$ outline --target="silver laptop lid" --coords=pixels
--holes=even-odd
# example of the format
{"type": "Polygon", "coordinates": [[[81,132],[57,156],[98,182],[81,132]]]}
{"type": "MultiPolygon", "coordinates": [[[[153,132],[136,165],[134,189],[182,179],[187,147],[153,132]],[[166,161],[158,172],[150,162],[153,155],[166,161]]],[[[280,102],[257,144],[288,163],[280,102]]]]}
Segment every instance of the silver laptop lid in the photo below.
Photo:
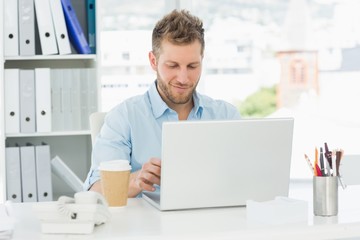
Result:
{"type": "Polygon", "coordinates": [[[169,210],[211,207],[238,206],[245,205],[247,199],[259,201],[271,200],[276,196],[288,196],[293,129],[294,120],[289,118],[274,119],[267,118],[265,119],[246,119],[234,121],[197,121],[167,122],[163,124],[162,137],[162,157],[160,205],[160,210],[169,210]]]}

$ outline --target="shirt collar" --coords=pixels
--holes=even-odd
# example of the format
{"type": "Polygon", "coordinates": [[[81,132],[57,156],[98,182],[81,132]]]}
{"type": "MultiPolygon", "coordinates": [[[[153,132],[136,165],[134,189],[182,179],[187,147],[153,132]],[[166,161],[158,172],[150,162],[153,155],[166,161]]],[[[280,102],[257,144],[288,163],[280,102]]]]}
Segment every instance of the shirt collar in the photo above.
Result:
{"type": "Polygon", "coordinates": [[[166,110],[169,109],[169,108],[165,102],[164,102],[159,94],[157,88],[157,84],[155,80],[154,82],[150,87],[148,94],[149,94],[149,99],[151,104],[152,110],[153,113],[155,118],[159,118],[162,114],[163,115],[166,110]]]}
{"type": "MultiPolygon", "coordinates": [[[[157,89],[157,84],[155,80],[154,82],[150,87],[148,92],[149,96],[149,99],[152,107],[152,111],[154,115],[155,119],[160,117],[164,114],[166,110],[170,109],[167,105],[162,99],[157,89]]],[[[201,115],[204,105],[203,107],[203,102],[201,96],[195,91],[193,95],[194,103],[194,107],[192,112],[194,112],[196,116],[201,117],[201,115]]]]}
{"type": "Polygon", "coordinates": [[[194,114],[196,117],[201,118],[201,115],[204,107],[203,103],[203,99],[202,99],[200,94],[196,93],[198,92],[196,90],[193,95],[194,103],[194,109],[193,107],[194,114]]]}

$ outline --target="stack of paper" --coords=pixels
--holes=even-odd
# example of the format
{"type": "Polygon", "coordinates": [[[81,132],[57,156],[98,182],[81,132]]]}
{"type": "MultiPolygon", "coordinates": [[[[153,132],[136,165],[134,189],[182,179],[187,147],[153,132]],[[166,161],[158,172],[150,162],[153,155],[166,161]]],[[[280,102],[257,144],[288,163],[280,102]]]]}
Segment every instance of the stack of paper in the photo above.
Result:
{"type": "Polygon", "coordinates": [[[9,202],[8,200],[5,204],[0,204],[0,239],[10,239],[12,235],[14,228],[15,220],[13,216],[13,211],[10,200],[9,202]]]}
{"type": "Polygon", "coordinates": [[[262,202],[258,202],[251,200],[246,201],[247,222],[250,224],[255,224],[276,225],[294,223],[300,223],[302,222],[307,223],[308,217],[308,204],[306,201],[288,198],[287,197],[278,196],[274,200],[262,202]]]}

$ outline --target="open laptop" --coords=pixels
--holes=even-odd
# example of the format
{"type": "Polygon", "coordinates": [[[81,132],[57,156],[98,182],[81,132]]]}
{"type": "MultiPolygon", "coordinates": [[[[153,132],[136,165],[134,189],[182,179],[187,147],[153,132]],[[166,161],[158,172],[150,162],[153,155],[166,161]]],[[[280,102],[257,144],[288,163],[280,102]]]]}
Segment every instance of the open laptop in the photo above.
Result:
{"type": "Polygon", "coordinates": [[[244,206],[247,200],[263,201],[272,200],[276,196],[288,196],[294,119],[290,118],[264,118],[262,119],[249,119],[225,121],[189,121],[169,122],[163,123],[162,134],[162,152],[161,185],[160,192],[143,192],[143,198],[161,210],[173,210],[215,207],[244,206]]]}

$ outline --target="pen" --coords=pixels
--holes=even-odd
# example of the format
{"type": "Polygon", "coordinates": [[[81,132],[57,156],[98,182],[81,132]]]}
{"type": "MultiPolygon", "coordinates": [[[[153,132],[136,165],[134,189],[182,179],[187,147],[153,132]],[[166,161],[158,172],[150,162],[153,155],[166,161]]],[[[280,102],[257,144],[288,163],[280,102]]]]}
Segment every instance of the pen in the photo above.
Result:
{"type": "Polygon", "coordinates": [[[327,158],[328,164],[330,167],[331,169],[332,167],[332,153],[333,152],[329,151],[328,145],[325,141],[324,145],[325,147],[325,151],[324,153],[326,160],[327,158]]]}
{"type": "Polygon", "coordinates": [[[316,175],[314,176],[323,176],[319,166],[316,164],[315,167],[316,171],[316,175]]]}
{"type": "Polygon", "coordinates": [[[331,151],[329,151],[328,145],[325,141],[324,145],[325,149],[324,155],[327,161],[326,167],[327,175],[329,176],[331,175],[332,163],[332,155],[331,151]]]}
{"type": "Polygon", "coordinates": [[[336,151],[336,163],[337,175],[340,183],[343,189],[345,189],[347,187],[341,175],[339,170],[340,164],[341,161],[344,154],[344,153],[343,149],[340,149],[336,151]]]}
{"type": "Polygon", "coordinates": [[[324,165],[325,163],[323,157],[323,150],[321,146],[320,148],[320,168],[322,175],[322,176],[326,176],[325,171],[325,165],[324,165]]]}
{"type": "Polygon", "coordinates": [[[336,168],[335,166],[337,175],[339,175],[339,169],[341,157],[341,152],[342,151],[338,150],[336,152],[336,168]]]}
{"type": "Polygon", "coordinates": [[[336,152],[335,148],[332,152],[332,176],[337,176],[336,167],[335,168],[336,164],[336,152]]]}

